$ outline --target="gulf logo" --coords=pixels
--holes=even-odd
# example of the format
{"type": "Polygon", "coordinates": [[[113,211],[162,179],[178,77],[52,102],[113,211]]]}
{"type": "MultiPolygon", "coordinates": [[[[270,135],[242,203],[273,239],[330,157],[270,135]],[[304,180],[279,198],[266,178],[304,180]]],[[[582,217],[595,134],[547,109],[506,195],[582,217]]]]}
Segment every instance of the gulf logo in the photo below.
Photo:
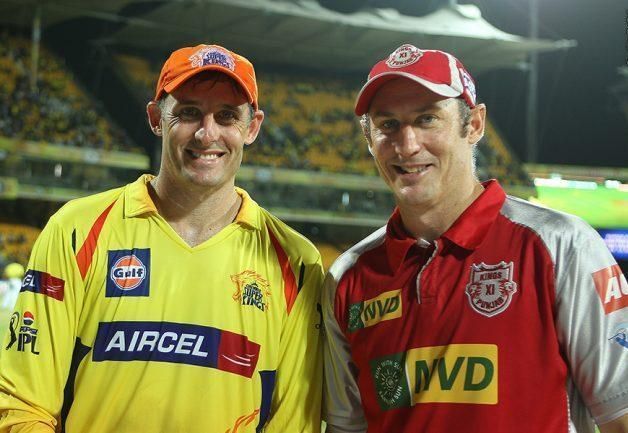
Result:
{"type": "Polygon", "coordinates": [[[135,289],[143,282],[146,277],[146,267],[144,264],[136,255],[132,254],[133,255],[126,255],[118,259],[111,268],[111,272],[110,277],[114,284],[121,290],[127,291],[135,289]]]}
{"type": "Polygon", "coordinates": [[[33,324],[35,319],[32,313],[28,311],[25,311],[23,315],[23,323],[27,326],[29,326],[33,324]]]}

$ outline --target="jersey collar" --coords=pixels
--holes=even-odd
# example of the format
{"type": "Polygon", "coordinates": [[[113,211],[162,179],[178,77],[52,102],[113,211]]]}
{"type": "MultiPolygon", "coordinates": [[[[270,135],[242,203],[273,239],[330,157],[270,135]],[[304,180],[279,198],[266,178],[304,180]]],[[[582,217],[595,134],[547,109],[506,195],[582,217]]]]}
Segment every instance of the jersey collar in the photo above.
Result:
{"type": "MultiPolygon", "coordinates": [[[[474,250],[482,243],[490,227],[496,219],[507,195],[496,180],[491,180],[483,183],[484,191],[458,218],[450,228],[434,242],[441,243],[443,238],[451,243],[467,250],[474,250]]],[[[413,238],[404,228],[398,207],[396,208],[388,222],[386,232],[386,252],[391,270],[397,270],[406,257],[410,249],[415,245],[421,245],[424,241],[413,238]]]]}
{"type": "MultiPolygon", "coordinates": [[[[156,176],[145,173],[135,181],[127,186],[124,193],[125,194],[124,209],[125,217],[132,218],[147,213],[153,213],[158,214],[157,209],[148,192],[147,184],[156,176]]],[[[242,197],[242,203],[239,211],[235,218],[235,222],[243,224],[259,230],[261,226],[259,205],[252,199],[246,191],[240,188],[236,187],[236,192],[242,197]]]]}
{"type": "Polygon", "coordinates": [[[504,191],[496,180],[490,180],[482,183],[484,190],[480,196],[463,212],[453,224],[441,237],[447,239],[452,243],[467,250],[474,250],[481,244],[499,213],[507,196],[504,191]]]}

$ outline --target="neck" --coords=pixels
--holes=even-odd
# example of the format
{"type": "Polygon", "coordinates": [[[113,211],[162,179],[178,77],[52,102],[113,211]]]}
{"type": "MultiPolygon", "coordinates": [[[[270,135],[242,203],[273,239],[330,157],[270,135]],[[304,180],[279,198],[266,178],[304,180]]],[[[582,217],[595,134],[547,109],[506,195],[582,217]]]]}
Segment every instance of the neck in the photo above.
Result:
{"type": "Polygon", "coordinates": [[[399,209],[402,221],[405,228],[411,235],[417,239],[421,238],[431,242],[440,237],[443,233],[449,229],[458,218],[482,193],[484,189],[482,185],[478,182],[474,182],[472,186],[462,193],[435,204],[431,203],[417,206],[409,206],[399,205],[399,209]]]}
{"type": "Polygon", "coordinates": [[[160,174],[149,183],[149,192],[159,213],[183,240],[191,246],[197,245],[207,240],[235,220],[240,207],[242,199],[237,193],[233,184],[224,185],[217,189],[182,187],[173,181],[166,179],[160,174]]]}

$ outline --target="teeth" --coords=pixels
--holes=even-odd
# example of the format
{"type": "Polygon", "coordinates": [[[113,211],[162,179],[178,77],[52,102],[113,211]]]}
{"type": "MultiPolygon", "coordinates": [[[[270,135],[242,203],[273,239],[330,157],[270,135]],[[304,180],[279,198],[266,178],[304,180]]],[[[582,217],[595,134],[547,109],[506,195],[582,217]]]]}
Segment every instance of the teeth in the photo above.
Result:
{"type": "Polygon", "coordinates": [[[190,151],[190,152],[193,157],[205,160],[209,160],[216,159],[220,156],[217,154],[205,154],[197,153],[190,151]]]}
{"type": "Polygon", "coordinates": [[[400,167],[401,170],[406,173],[419,173],[425,171],[427,168],[427,166],[420,166],[422,167],[408,168],[404,168],[400,167]]]}

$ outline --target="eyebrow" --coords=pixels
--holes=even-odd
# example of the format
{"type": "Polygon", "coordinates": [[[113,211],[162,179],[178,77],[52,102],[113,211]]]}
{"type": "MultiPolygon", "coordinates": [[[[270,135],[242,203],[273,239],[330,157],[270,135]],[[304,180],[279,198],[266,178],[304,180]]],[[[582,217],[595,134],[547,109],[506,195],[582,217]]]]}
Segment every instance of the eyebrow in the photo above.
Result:
{"type": "MultiPolygon", "coordinates": [[[[411,113],[419,114],[424,113],[428,111],[442,111],[446,105],[436,105],[441,101],[431,102],[431,103],[420,106],[411,111],[411,113]]],[[[387,111],[377,111],[373,114],[372,118],[379,117],[394,117],[395,113],[387,111]]]]}
{"type": "MultiPolygon", "coordinates": [[[[197,105],[202,104],[203,100],[199,99],[198,100],[192,99],[185,99],[183,100],[177,100],[175,103],[176,106],[187,105],[197,105]]],[[[222,104],[220,108],[222,109],[226,109],[230,110],[239,111],[239,106],[228,104],[222,104]]]]}

